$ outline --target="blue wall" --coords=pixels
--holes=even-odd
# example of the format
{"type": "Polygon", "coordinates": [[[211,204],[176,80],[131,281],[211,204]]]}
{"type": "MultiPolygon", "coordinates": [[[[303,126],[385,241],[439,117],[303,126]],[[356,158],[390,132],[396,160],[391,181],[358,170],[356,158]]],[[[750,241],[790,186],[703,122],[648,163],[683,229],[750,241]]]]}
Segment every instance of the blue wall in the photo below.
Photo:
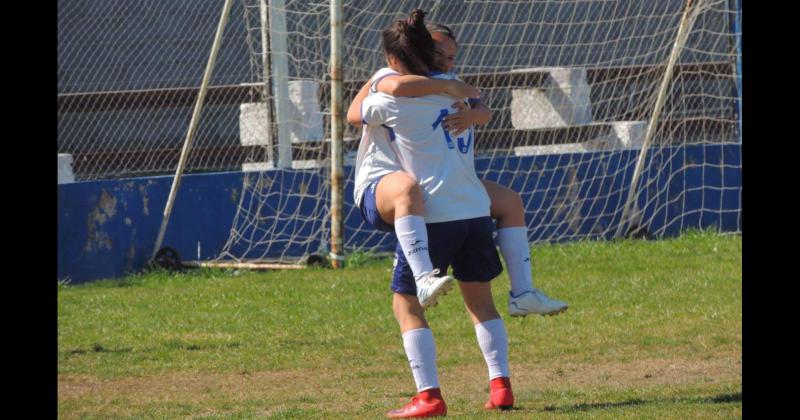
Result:
{"type": "MultiPolygon", "coordinates": [[[[86,182],[58,185],[58,279],[70,278],[73,283],[116,276],[141,269],[150,258],[163,215],[172,180],[170,176],[86,182]]],[[[182,179],[163,244],[176,248],[184,259],[196,259],[198,241],[201,248],[201,259],[215,257],[226,241],[238,202],[238,194],[242,186],[243,173],[218,173],[186,176],[182,179]]]]}
{"type": "MultiPolygon", "coordinates": [[[[562,242],[582,238],[611,238],[618,223],[638,151],[608,152],[485,159],[476,159],[476,168],[481,178],[496,181],[521,193],[526,209],[526,219],[531,227],[528,237],[532,242],[557,238],[562,242]],[[558,204],[579,199],[582,205],[571,211],[561,211],[558,204]],[[512,177],[514,172],[524,172],[529,175],[512,177]]],[[[171,176],[85,182],[60,185],[58,191],[58,277],[75,283],[118,276],[141,269],[150,258],[172,180],[171,176]]],[[[722,231],[741,231],[741,146],[737,144],[677,146],[650,155],[640,186],[644,186],[638,203],[650,234],[657,237],[673,236],[689,228],[715,228],[722,231]]],[[[200,243],[200,260],[216,257],[227,241],[240,196],[244,174],[240,172],[190,175],[183,178],[163,244],[177,249],[184,260],[196,260],[200,243]]],[[[345,213],[345,245],[366,245],[386,252],[394,248],[393,234],[377,234],[363,225],[352,203],[352,168],[346,168],[345,213]]],[[[288,192],[301,170],[273,172],[273,188],[288,192]]],[[[298,256],[324,248],[327,238],[319,234],[315,243],[293,248],[287,243],[282,253],[298,256]]],[[[302,177],[310,190],[328,191],[320,184],[324,179],[316,175],[302,177]]],[[[316,206],[306,198],[296,210],[299,215],[316,206]]],[[[327,220],[307,225],[307,229],[327,231],[327,220]]],[[[326,194],[320,194],[319,200],[328,201],[326,194]]],[[[265,223],[287,223],[267,219],[265,223]]]]}

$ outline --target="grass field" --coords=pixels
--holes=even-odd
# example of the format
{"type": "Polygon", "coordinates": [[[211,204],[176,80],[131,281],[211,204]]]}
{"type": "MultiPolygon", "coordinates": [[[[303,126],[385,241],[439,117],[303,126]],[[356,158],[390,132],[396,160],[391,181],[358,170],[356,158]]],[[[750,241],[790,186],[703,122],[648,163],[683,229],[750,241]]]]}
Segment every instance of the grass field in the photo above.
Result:
{"type": "MultiPolygon", "coordinates": [[[[406,403],[415,390],[398,329],[391,312],[389,285],[391,262],[354,256],[347,270],[314,269],[260,273],[211,270],[174,274],[158,272],[87,284],[58,286],[58,418],[383,418],[385,412],[406,403]]],[[[540,245],[532,248],[535,283],[552,297],[568,301],[570,310],[556,317],[509,318],[505,305],[509,282],[505,273],[492,282],[495,301],[506,323],[510,341],[510,363],[517,404],[512,412],[486,413],[482,407],[488,396],[486,368],[457,288],[427,313],[436,340],[441,385],[451,418],[736,418],[742,415],[742,247],[741,236],[693,232],[676,239],[651,241],[582,242],[560,245],[540,245]]]]}

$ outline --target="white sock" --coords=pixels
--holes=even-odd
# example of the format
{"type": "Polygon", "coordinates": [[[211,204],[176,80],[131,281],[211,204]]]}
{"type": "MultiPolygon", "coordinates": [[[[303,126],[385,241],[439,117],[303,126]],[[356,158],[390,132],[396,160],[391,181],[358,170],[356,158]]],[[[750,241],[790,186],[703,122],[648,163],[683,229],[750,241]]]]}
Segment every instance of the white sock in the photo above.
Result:
{"type": "Polygon", "coordinates": [[[405,351],[411,367],[418,393],[431,388],[439,388],[439,385],[436,364],[435,345],[432,332],[429,328],[420,328],[408,331],[402,334],[405,351]]]}
{"type": "Polygon", "coordinates": [[[423,275],[433,270],[428,250],[428,239],[424,216],[409,215],[395,219],[394,224],[395,231],[399,242],[413,274],[415,279],[419,278],[423,275]]]}
{"type": "Polygon", "coordinates": [[[507,266],[511,283],[511,291],[514,296],[518,296],[524,292],[529,291],[533,289],[533,281],[531,269],[531,258],[526,227],[509,227],[496,230],[497,234],[496,241],[500,249],[500,252],[507,266]]]}
{"type": "Polygon", "coordinates": [[[489,373],[489,380],[499,377],[510,377],[510,371],[508,361],[508,340],[506,331],[502,319],[498,318],[474,325],[479,345],[486,361],[489,373]]]}

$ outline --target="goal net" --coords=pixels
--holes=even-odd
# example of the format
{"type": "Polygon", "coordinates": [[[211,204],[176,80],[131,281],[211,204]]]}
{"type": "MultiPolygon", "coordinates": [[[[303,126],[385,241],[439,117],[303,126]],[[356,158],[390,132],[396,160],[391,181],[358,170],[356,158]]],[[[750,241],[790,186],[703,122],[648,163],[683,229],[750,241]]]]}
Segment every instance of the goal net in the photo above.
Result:
{"type": "MultiPolygon", "coordinates": [[[[344,107],[373,72],[385,64],[380,43],[380,30],[418,6],[430,13],[425,20],[450,26],[459,44],[456,71],[462,79],[480,88],[493,115],[490,123],[475,128],[475,152],[478,177],[506,186],[522,194],[531,243],[638,235],[660,237],[696,227],[741,232],[741,139],[740,2],[728,0],[554,0],[526,1],[466,0],[416,1],[344,0],[344,107]]],[[[310,254],[327,254],[330,240],[330,2],[289,0],[241,0],[234,3],[186,169],[187,173],[209,171],[243,171],[236,215],[231,222],[230,238],[218,258],[228,260],[290,262],[310,254]]],[[[173,173],[176,166],[223,1],[59,1],[59,153],[73,154],[77,180],[173,173]]],[[[345,132],[345,250],[349,251],[391,251],[395,236],[375,231],[363,223],[353,203],[353,161],[361,131],[349,126],[345,132]]]]}

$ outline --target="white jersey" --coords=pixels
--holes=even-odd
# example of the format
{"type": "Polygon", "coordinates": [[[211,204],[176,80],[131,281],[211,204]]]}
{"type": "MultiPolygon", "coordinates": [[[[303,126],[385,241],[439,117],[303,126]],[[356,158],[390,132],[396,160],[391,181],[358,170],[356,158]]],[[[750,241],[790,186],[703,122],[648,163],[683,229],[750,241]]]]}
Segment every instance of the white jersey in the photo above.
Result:
{"type": "MultiPolygon", "coordinates": [[[[474,168],[474,131],[471,127],[456,138],[442,127],[443,118],[456,111],[451,104],[456,100],[446,95],[431,95],[415,98],[395,97],[375,91],[363,100],[362,107],[362,119],[365,124],[379,127],[384,126],[389,128],[389,142],[405,172],[414,177],[423,189],[426,223],[433,223],[468,219],[490,215],[490,199],[474,168]]],[[[432,77],[449,79],[454,76],[440,74],[432,77]]]]}
{"type": "MultiPolygon", "coordinates": [[[[370,183],[389,173],[403,171],[395,150],[390,143],[389,128],[381,125],[368,125],[363,121],[362,134],[357,154],[355,169],[354,199],[356,206],[360,208],[363,192],[370,183]]],[[[376,93],[375,87],[380,79],[393,74],[400,74],[389,68],[381,68],[371,78],[370,95],[376,93]]],[[[362,103],[362,121],[364,107],[362,103]]]]}

